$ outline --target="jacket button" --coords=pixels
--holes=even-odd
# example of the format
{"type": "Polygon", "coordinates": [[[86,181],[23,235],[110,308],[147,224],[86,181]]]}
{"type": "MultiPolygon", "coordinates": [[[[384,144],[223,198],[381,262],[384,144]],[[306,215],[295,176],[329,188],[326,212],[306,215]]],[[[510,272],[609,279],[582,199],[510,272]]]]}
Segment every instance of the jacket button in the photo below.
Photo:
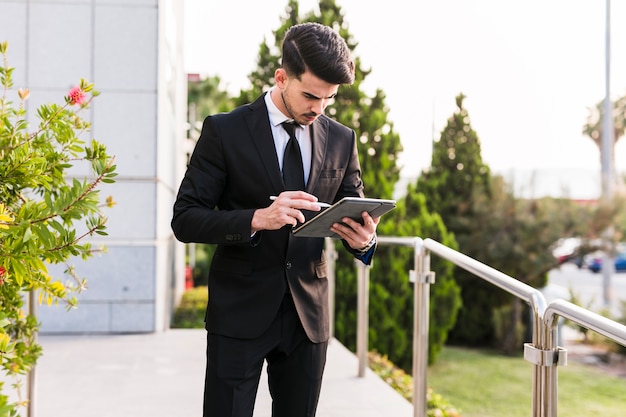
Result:
{"type": "Polygon", "coordinates": [[[286,266],[286,269],[291,269],[292,265],[291,262],[288,261],[285,266],[286,266]]]}

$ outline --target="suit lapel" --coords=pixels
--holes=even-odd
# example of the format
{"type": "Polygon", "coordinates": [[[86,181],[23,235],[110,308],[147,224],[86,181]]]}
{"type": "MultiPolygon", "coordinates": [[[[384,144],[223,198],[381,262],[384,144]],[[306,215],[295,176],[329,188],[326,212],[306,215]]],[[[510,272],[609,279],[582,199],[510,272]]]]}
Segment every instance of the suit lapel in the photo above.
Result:
{"type": "Polygon", "coordinates": [[[323,118],[318,118],[310,127],[310,135],[312,143],[311,166],[309,180],[306,187],[306,191],[312,193],[317,184],[321,171],[326,152],[328,136],[327,134],[328,130],[328,121],[323,118]]]}
{"type": "Polygon", "coordinates": [[[268,175],[274,188],[274,195],[280,193],[284,187],[275,148],[274,139],[271,132],[270,123],[264,99],[264,94],[249,106],[251,112],[245,116],[248,129],[268,175]]]}
{"type": "MultiPolygon", "coordinates": [[[[279,194],[284,188],[282,177],[275,148],[274,139],[272,135],[267,109],[264,100],[264,94],[262,96],[249,105],[250,112],[245,117],[248,129],[268,175],[273,185],[275,194],[279,194]]],[[[316,186],[322,169],[327,147],[328,121],[324,118],[319,118],[309,127],[312,144],[311,165],[309,180],[306,187],[306,192],[312,192],[316,186]]]]}

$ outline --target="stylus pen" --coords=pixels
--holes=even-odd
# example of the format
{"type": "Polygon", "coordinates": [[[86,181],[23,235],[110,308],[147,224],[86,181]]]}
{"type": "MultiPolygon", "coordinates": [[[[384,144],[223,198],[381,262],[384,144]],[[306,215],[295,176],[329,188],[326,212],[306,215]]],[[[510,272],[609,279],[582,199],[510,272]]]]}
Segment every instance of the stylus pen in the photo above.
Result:
{"type": "MultiPolygon", "coordinates": [[[[322,208],[326,208],[331,207],[331,204],[326,203],[322,202],[316,202],[314,203],[318,205],[322,208]]],[[[269,196],[270,200],[276,200],[277,198],[277,196],[269,196]]]]}

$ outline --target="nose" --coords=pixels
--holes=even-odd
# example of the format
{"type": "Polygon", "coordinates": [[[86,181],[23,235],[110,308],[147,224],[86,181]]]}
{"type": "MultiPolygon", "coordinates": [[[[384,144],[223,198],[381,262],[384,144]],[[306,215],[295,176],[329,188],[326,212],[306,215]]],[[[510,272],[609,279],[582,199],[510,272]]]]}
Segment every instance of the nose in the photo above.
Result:
{"type": "Polygon", "coordinates": [[[322,114],[327,106],[331,103],[331,99],[320,99],[314,101],[311,108],[311,112],[312,112],[318,115],[322,114]]]}

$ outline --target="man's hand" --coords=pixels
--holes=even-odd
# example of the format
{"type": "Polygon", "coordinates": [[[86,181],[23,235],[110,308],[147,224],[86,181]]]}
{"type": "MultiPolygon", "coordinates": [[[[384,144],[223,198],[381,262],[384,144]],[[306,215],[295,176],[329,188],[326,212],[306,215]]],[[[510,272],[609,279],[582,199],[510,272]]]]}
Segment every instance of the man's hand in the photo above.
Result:
{"type": "Polygon", "coordinates": [[[350,218],[343,218],[341,223],[334,223],[330,230],[345,240],[352,249],[357,250],[361,250],[367,246],[375,236],[376,230],[380,217],[372,218],[365,210],[362,214],[363,221],[363,225],[356,221],[350,218]]]}
{"type": "Polygon", "coordinates": [[[251,229],[252,233],[262,230],[277,230],[288,224],[295,226],[299,223],[304,223],[305,219],[304,215],[300,210],[320,211],[321,209],[317,202],[317,197],[303,191],[287,191],[282,193],[275,199],[271,205],[266,208],[255,210],[251,224],[251,229]]]}

